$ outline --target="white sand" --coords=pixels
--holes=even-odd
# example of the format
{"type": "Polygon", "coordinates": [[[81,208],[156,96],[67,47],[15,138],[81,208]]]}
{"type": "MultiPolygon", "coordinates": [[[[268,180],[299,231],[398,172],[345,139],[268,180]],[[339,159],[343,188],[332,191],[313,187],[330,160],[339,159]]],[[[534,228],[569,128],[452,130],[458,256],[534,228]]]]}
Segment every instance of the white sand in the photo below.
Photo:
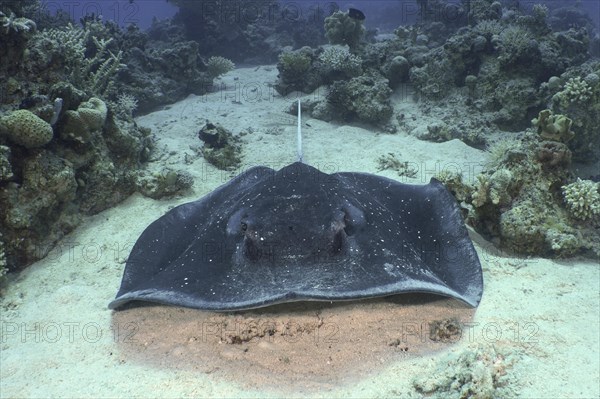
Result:
{"type": "MultiPolygon", "coordinates": [[[[244,136],[244,161],[246,165],[264,164],[278,168],[295,160],[295,118],[283,112],[294,99],[281,99],[267,86],[276,79],[276,69],[239,69],[227,75],[222,81],[230,87],[237,84],[242,90],[212,93],[201,97],[191,97],[164,110],[139,118],[138,123],[152,128],[166,154],[152,166],[164,165],[188,170],[196,179],[193,191],[181,197],[158,201],[134,195],[118,206],[90,218],[62,241],[48,257],[31,266],[10,281],[0,302],[1,320],[0,397],[271,397],[280,395],[342,397],[415,397],[411,382],[414,377],[429,372],[444,352],[410,358],[394,353],[374,372],[333,384],[321,392],[256,384],[233,380],[217,369],[180,368],[148,362],[127,356],[121,345],[131,331],[129,325],[118,325],[119,332],[112,327],[113,316],[106,306],[118,290],[125,260],[132,245],[146,226],[173,206],[202,196],[230,178],[230,174],[216,171],[197,155],[197,132],[207,119],[238,133],[251,128],[254,132],[244,136]],[[259,101],[254,96],[253,88],[258,88],[262,95],[259,101]]],[[[476,235],[472,234],[484,268],[485,292],[473,320],[472,336],[467,336],[446,351],[456,352],[485,343],[516,351],[518,360],[511,372],[514,391],[524,398],[596,398],[600,396],[599,364],[600,280],[598,264],[589,260],[549,260],[536,258],[520,259],[502,254],[476,235]]],[[[420,165],[419,175],[412,182],[427,182],[436,170],[445,167],[476,168],[485,160],[485,154],[458,141],[437,144],[418,140],[402,131],[392,135],[304,118],[305,161],[326,170],[363,171],[400,179],[393,171],[377,172],[377,157],[393,151],[402,159],[420,165]]],[[[418,115],[417,109],[406,102],[397,106],[418,115]]],[[[210,357],[197,360],[205,366],[211,364],[210,357]]]]}

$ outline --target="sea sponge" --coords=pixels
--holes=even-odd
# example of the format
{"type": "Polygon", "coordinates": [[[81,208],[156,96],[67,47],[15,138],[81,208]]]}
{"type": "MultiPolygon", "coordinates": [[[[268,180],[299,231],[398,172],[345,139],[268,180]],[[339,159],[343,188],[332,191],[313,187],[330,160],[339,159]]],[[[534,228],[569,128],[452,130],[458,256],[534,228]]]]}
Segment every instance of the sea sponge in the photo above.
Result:
{"type": "Polygon", "coordinates": [[[10,141],[28,148],[34,148],[43,146],[49,142],[53,137],[53,131],[51,125],[28,110],[19,110],[11,112],[8,116],[0,118],[0,135],[6,135],[10,141]]]}
{"type": "Polygon", "coordinates": [[[583,220],[591,219],[593,217],[600,215],[600,201],[599,184],[589,180],[582,180],[578,178],[576,182],[567,185],[562,187],[565,202],[568,209],[573,216],[578,219],[583,220]]]}
{"type": "Polygon", "coordinates": [[[81,103],[76,111],[71,110],[65,111],[64,122],[60,130],[61,138],[67,140],[71,140],[86,143],[90,140],[92,133],[102,129],[106,121],[108,109],[105,103],[98,98],[92,97],[87,102],[81,103]]]}
{"type": "Polygon", "coordinates": [[[571,131],[572,120],[564,115],[556,114],[558,115],[553,115],[552,111],[548,109],[540,111],[538,117],[532,120],[532,124],[538,128],[538,132],[542,138],[565,143],[572,139],[575,135],[575,133],[571,131]]]}

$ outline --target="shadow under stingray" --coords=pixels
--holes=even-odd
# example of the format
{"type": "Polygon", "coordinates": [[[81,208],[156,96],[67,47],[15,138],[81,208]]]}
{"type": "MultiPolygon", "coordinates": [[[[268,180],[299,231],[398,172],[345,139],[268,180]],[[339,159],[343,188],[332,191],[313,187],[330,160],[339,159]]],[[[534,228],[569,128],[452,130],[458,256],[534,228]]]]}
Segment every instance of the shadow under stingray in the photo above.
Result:
{"type": "Polygon", "coordinates": [[[444,349],[461,339],[468,339],[465,323],[471,323],[475,313],[474,309],[457,300],[428,294],[403,294],[386,297],[344,302],[296,302],[243,311],[221,313],[137,302],[112,314],[112,324],[123,360],[137,362],[155,367],[214,373],[218,379],[225,379],[246,388],[286,390],[290,389],[321,390],[368,376],[395,360],[419,356],[444,349]]]}

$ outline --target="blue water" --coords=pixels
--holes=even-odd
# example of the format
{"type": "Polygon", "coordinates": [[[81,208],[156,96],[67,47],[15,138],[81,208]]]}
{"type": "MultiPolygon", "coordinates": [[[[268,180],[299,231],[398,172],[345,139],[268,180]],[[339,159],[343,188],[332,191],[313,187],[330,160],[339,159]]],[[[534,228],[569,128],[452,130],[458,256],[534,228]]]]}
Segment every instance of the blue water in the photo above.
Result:
{"type": "MultiPolygon", "coordinates": [[[[92,1],[54,0],[43,0],[48,9],[54,12],[59,9],[65,10],[77,21],[87,14],[102,15],[104,19],[116,21],[123,26],[134,23],[144,29],[151,25],[153,18],[165,19],[173,16],[178,11],[178,7],[165,0],[96,0],[92,1]]],[[[369,28],[377,28],[392,29],[400,25],[414,23],[419,19],[420,2],[416,0],[393,0],[325,1],[305,0],[301,1],[281,1],[282,7],[295,12],[299,10],[305,16],[309,17],[318,8],[327,11],[337,7],[346,11],[349,7],[360,8],[367,16],[366,24],[369,28]]],[[[596,27],[600,26],[600,0],[505,0],[501,2],[507,7],[519,8],[529,10],[535,4],[544,3],[551,9],[573,6],[581,9],[593,20],[596,27]]],[[[264,6],[265,1],[240,1],[240,16],[252,19],[256,9],[264,6]]],[[[468,0],[448,0],[449,10],[462,4],[468,3],[468,0]]],[[[451,11],[441,18],[452,18],[451,11]]],[[[205,0],[207,4],[211,5],[211,0],[205,0]]]]}

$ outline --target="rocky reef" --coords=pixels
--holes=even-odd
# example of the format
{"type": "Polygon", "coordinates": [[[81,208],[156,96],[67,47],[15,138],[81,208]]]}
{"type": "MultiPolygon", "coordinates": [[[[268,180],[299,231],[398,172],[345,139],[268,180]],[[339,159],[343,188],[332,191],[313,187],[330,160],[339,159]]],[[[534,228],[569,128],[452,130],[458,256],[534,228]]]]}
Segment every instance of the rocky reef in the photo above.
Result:
{"type": "Polygon", "coordinates": [[[148,110],[165,103],[174,101],[191,92],[203,92],[215,76],[232,66],[220,60],[213,61],[212,70],[201,62],[197,44],[190,42],[151,42],[147,33],[142,33],[134,27],[124,29],[93,16],[85,17],[78,26],[59,13],[54,17],[41,13],[38,1],[4,2],[0,3],[0,162],[0,206],[3,210],[0,221],[0,273],[21,268],[46,255],[57,241],[76,227],[86,215],[94,214],[115,205],[137,190],[153,198],[174,194],[190,187],[193,182],[189,174],[176,170],[149,172],[145,168],[154,151],[154,136],[150,131],[137,125],[132,117],[136,109],[148,110]]]}
{"type": "Polygon", "coordinates": [[[324,28],[325,10],[318,6],[306,9],[302,3],[288,3],[271,0],[256,2],[245,2],[234,0],[172,0],[172,3],[179,7],[180,11],[173,19],[173,23],[183,28],[183,33],[188,40],[193,40],[198,43],[200,54],[223,56],[236,62],[253,63],[273,63],[284,48],[299,48],[305,46],[316,46],[324,42],[324,28]]]}
{"type": "Polygon", "coordinates": [[[418,24],[397,27],[394,36],[375,42],[360,22],[339,11],[325,18],[325,34],[333,47],[307,48],[284,52],[279,58],[280,77],[276,88],[283,96],[295,90],[310,93],[322,86],[325,97],[316,107],[314,117],[345,122],[358,121],[382,127],[387,131],[396,131],[399,125],[388,108],[392,91],[382,89],[379,95],[367,94],[371,101],[357,105],[351,96],[363,96],[365,89],[359,82],[369,77],[378,88],[386,86],[393,90],[404,84],[409,85],[423,108],[444,107],[450,103],[461,107],[460,113],[444,115],[444,128],[425,136],[437,140],[461,139],[468,143],[483,146],[490,129],[516,132],[527,128],[539,111],[547,108],[576,122],[572,129],[575,135],[569,146],[575,159],[598,159],[599,135],[594,133],[598,113],[598,62],[590,59],[592,29],[589,19],[576,10],[569,14],[574,23],[567,27],[557,23],[556,13],[561,13],[562,8],[553,13],[544,5],[536,4],[530,9],[506,6],[494,0],[475,0],[458,4],[441,0],[419,2],[423,17],[418,24]],[[459,115],[463,112],[476,115],[477,122],[469,124],[459,115]],[[455,18],[439,18],[448,7],[452,8],[455,18]],[[361,109],[374,101],[381,112],[361,109]],[[339,65],[333,68],[322,68],[328,61],[339,65]],[[345,109],[350,105],[350,112],[338,112],[345,109]],[[339,90],[349,85],[349,90],[339,90]]]}
{"type": "MultiPolygon", "coordinates": [[[[571,170],[572,154],[565,142],[569,139],[563,135],[548,137],[544,135],[545,130],[537,127],[528,130],[520,138],[502,139],[489,147],[490,161],[483,172],[472,181],[464,181],[462,176],[454,172],[443,172],[437,176],[453,193],[463,208],[468,222],[502,248],[521,254],[563,257],[578,255],[600,256],[600,195],[598,183],[576,177],[571,170]]],[[[548,115],[550,111],[542,111],[534,124],[548,115]]]]}
{"type": "Polygon", "coordinates": [[[293,91],[325,93],[304,105],[313,117],[347,123],[365,123],[388,132],[408,129],[405,114],[396,114],[390,96],[401,86],[410,86],[422,114],[438,118],[424,132],[416,128],[410,132],[421,139],[437,141],[459,139],[470,145],[489,149],[491,161],[482,173],[469,182],[450,172],[438,177],[450,187],[464,207],[468,222],[503,248],[519,253],[561,257],[579,254],[594,256],[600,254],[597,184],[574,172],[572,162],[597,162],[600,157],[600,61],[591,57],[592,28],[588,20],[576,10],[569,14],[574,23],[566,26],[557,22],[555,15],[546,6],[536,4],[529,9],[507,6],[492,0],[477,0],[457,4],[437,0],[421,1],[422,19],[418,24],[397,27],[393,37],[374,42],[346,13],[336,12],[325,20],[325,31],[331,45],[283,52],[278,60],[279,78],[276,88],[283,96],[293,91]],[[436,18],[449,6],[457,13],[452,20],[436,18]]]}
{"type": "Polygon", "coordinates": [[[515,392],[510,386],[516,379],[512,367],[519,357],[518,352],[505,349],[499,350],[491,346],[479,346],[467,349],[461,353],[455,354],[448,354],[428,373],[421,377],[414,380],[413,385],[419,394],[432,398],[485,398],[508,397],[514,396],[515,392]]]}

